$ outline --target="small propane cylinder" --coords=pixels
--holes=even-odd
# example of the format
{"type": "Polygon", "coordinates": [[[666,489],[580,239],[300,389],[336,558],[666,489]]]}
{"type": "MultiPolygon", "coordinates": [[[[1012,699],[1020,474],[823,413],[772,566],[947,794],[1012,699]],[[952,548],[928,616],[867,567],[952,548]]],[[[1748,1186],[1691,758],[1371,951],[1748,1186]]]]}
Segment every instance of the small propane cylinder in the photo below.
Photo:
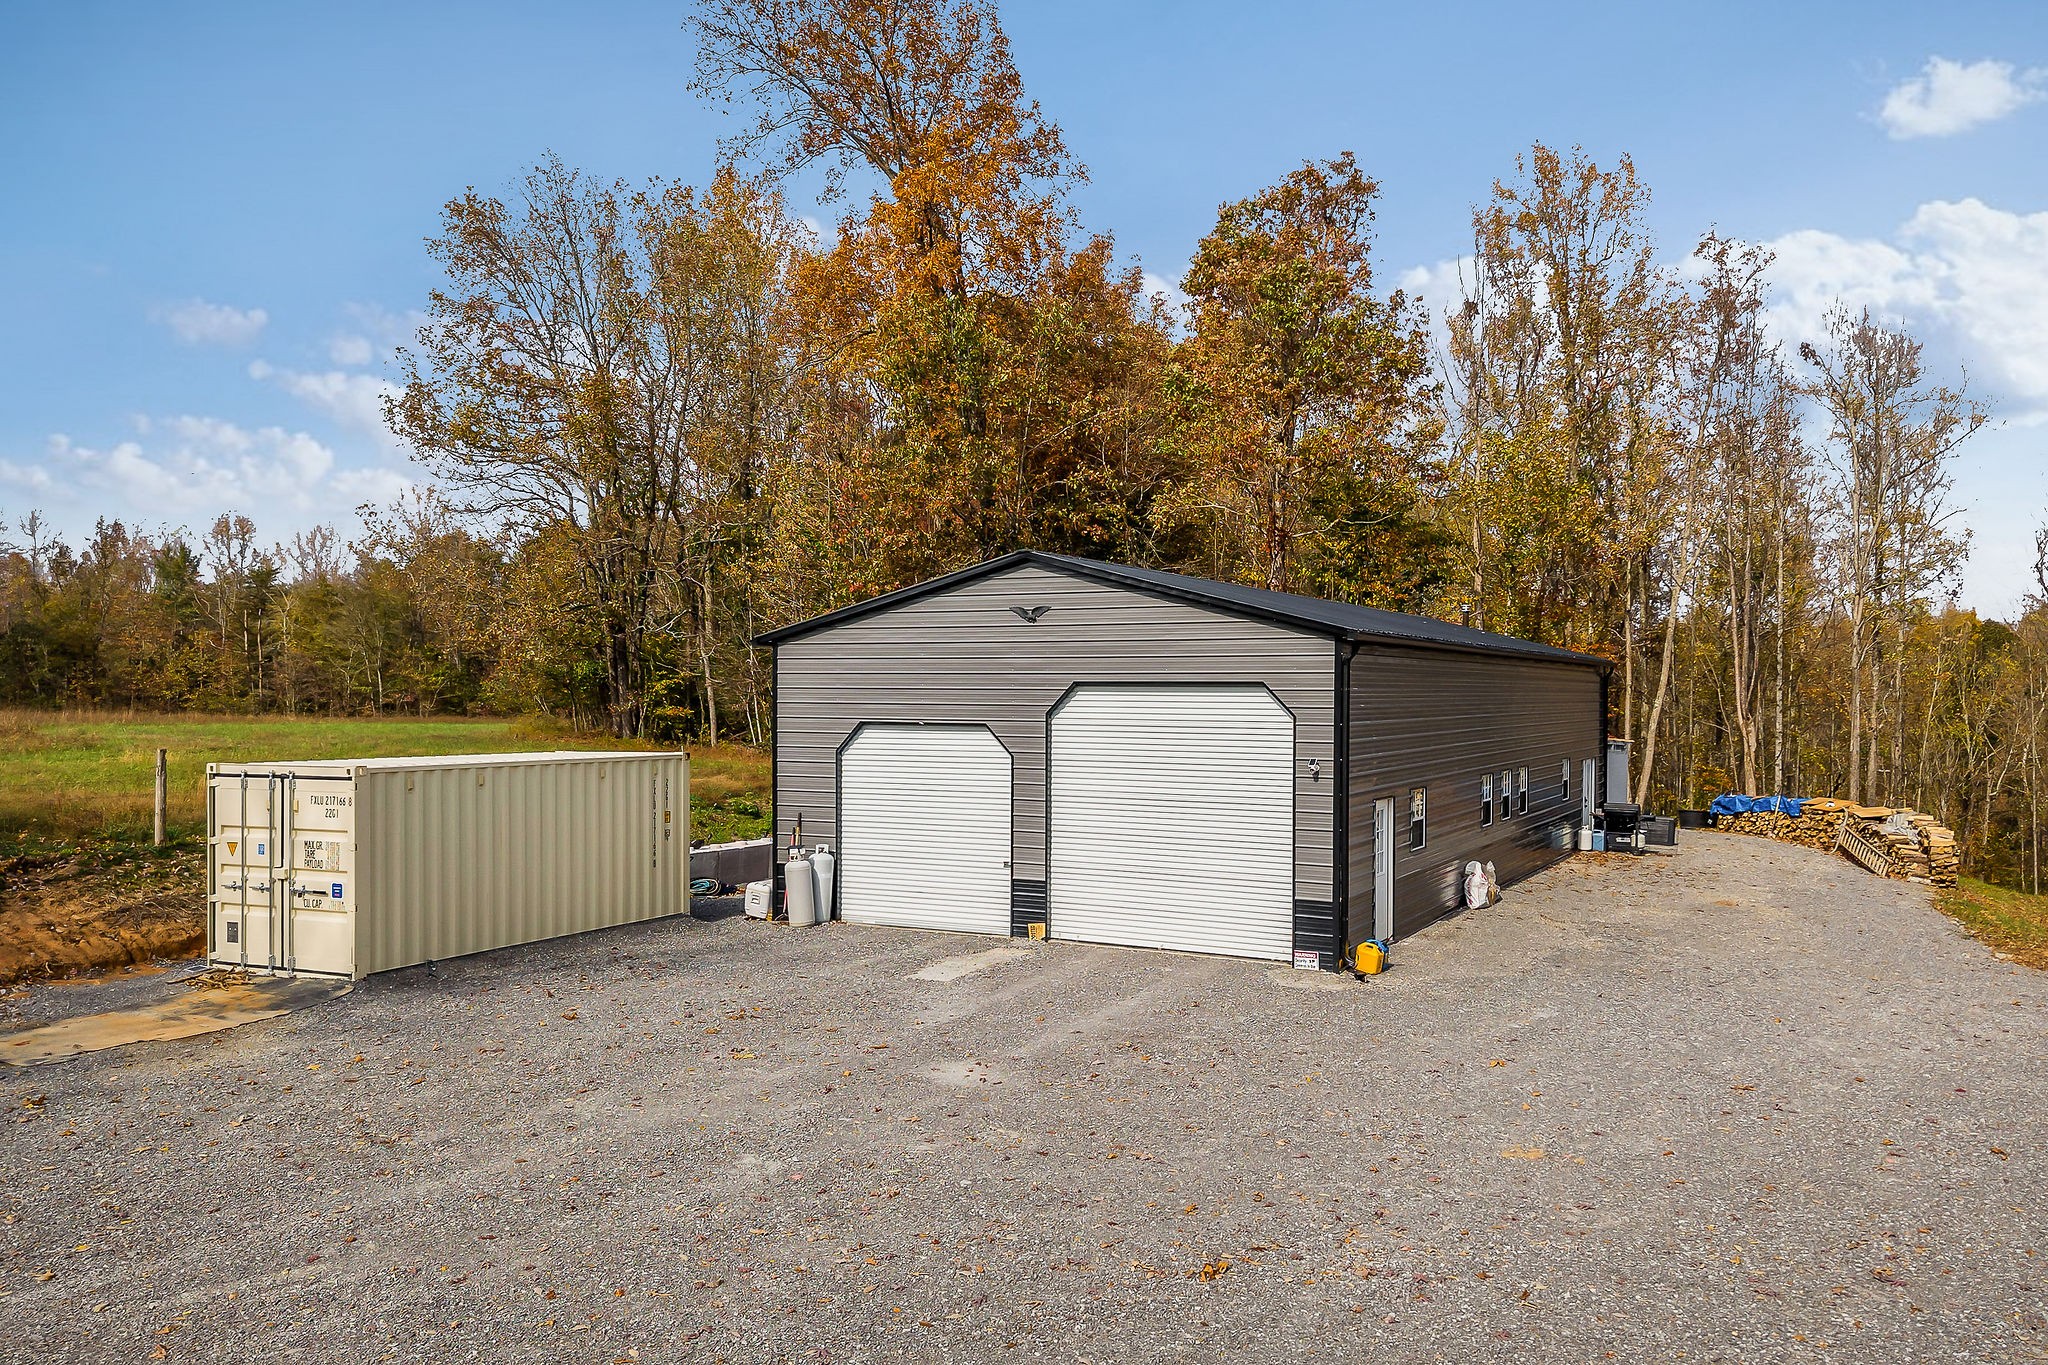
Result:
{"type": "Polygon", "coordinates": [[[785,910],[788,923],[794,926],[811,926],[817,922],[817,888],[811,861],[800,853],[785,863],[785,910]]]}
{"type": "Polygon", "coordinates": [[[811,861],[816,881],[817,902],[816,909],[816,921],[824,924],[833,918],[834,896],[834,880],[836,860],[828,845],[820,845],[812,848],[811,861]]]}
{"type": "Polygon", "coordinates": [[[1378,940],[1368,940],[1355,947],[1353,966],[1360,975],[1372,975],[1381,973],[1387,965],[1388,957],[1386,945],[1378,940]]]}

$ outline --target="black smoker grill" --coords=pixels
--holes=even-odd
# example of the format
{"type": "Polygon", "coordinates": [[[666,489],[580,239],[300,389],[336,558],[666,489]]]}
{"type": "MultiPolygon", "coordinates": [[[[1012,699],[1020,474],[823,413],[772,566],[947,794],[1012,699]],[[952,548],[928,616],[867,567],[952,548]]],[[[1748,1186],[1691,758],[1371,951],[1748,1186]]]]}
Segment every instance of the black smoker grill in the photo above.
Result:
{"type": "Polygon", "coordinates": [[[1609,803],[1602,806],[1599,812],[1599,823],[1605,835],[1605,846],[1608,851],[1624,851],[1639,853],[1644,851],[1641,808],[1631,803],[1609,803]]]}

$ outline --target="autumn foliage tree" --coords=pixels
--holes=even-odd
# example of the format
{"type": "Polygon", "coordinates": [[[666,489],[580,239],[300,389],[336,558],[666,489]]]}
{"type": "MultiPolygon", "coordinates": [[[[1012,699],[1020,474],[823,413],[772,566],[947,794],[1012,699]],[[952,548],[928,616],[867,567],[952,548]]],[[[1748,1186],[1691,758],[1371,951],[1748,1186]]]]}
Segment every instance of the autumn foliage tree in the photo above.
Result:
{"type": "Polygon", "coordinates": [[[790,572],[843,596],[895,585],[1027,544],[1128,557],[1143,554],[1152,467],[1147,436],[1164,336],[1134,266],[1118,267],[1109,238],[1082,234],[1066,196],[1086,172],[1070,158],[1058,129],[1026,96],[994,7],[979,0],[714,0],[695,11],[698,90],[751,105],[755,119],[725,147],[732,159],[759,159],[773,177],[822,162],[836,195],[855,174],[875,187],[844,214],[834,241],[800,270],[794,316],[812,378],[811,434],[790,477],[786,543],[798,557],[790,572]]]}
{"type": "Polygon", "coordinates": [[[1326,162],[1306,164],[1260,194],[1222,207],[1215,227],[1200,243],[1182,285],[1190,300],[1191,334],[1173,353],[1167,383],[1178,402],[1171,443],[1184,472],[1161,500],[1154,519],[1179,535],[1210,574],[1280,590],[1309,589],[1399,606],[1424,600],[1435,560],[1418,502],[1423,466],[1436,441],[1424,320],[1399,292],[1382,299],[1375,291],[1371,259],[1373,202],[1379,188],[1347,153],[1326,162]]]}

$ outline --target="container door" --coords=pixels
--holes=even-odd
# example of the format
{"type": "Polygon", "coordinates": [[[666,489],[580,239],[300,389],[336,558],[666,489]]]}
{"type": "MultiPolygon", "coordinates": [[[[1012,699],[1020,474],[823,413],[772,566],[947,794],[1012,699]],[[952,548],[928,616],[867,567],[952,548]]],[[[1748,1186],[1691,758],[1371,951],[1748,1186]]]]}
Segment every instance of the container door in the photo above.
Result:
{"type": "Polygon", "coordinates": [[[263,972],[299,972],[353,976],[352,884],[353,880],[353,783],[261,773],[215,775],[211,780],[212,833],[209,842],[213,964],[263,972]]]}
{"type": "Polygon", "coordinates": [[[266,972],[280,965],[276,943],[278,925],[273,910],[271,865],[274,861],[274,845],[272,796],[275,783],[266,775],[216,775],[210,779],[213,825],[209,840],[212,963],[266,972]]]}
{"type": "Polygon", "coordinates": [[[1281,960],[1292,955],[1294,719],[1265,688],[1251,685],[1103,685],[1078,686],[1056,707],[1050,722],[1049,772],[1048,925],[1056,938],[1281,960]]]}
{"type": "Polygon", "coordinates": [[[354,975],[353,887],[354,881],[354,783],[344,780],[299,777],[284,779],[289,804],[280,804],[288,823],[283,832],[287,863],[280,886],[280,900],[290,902],[288,964],[290,971],[348,977],[354,975]]]}
{"type": "Polygon", "coordinates": [[[861,726],[841,751],[837,892],[841,917],[850,922],[1004,935],[1010,934],[1012,759],[987,726],[869,724],[861,726]]]}
{"type": "Polygon", "coordinates": [[[1390,942],[1394,932],[1394,798],[1388,797],[1376,800],[1374,808],[1374,937],[1382,943],[1390,942]]]}

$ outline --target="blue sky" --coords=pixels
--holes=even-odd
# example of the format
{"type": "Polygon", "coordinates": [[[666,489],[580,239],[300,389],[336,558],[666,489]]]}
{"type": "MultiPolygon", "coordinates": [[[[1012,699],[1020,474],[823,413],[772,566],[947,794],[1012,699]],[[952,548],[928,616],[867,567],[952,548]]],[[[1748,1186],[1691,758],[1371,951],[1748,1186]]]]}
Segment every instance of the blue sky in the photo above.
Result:
{"type": "MultiPolygon", "coordinates": [[[[222,509],[248,512],[268,539],[326,520],[351,529],[355,503],[392,497],[415,472],[374,420],[390,352],[436,279],[422,246],[442,202],[467,186],[500,191],[545,150],[605,177],[705,179],[730,120],[691,96],[682,4],[136,5],[18,2],[0,10],[0,513],[42,509],[68,534],[102,516],[198,530],[222,509]]],[[[1093,176],[1076,198],[1085,222],[1162,280],[1175,280],[1220,202],[1254,192],[1306,158],[1351,149],[1382,184],[1378,260],[1383,279],[1439,296],[1467,237],[1470,206],[1533,140],[1582,144],[1601,161],[1628,151],[1651,188],[1662,251],[1676,261],[1705,227],[1778,246],[1779,327],[1802,336],[1836,292],[1912,323],[1944,374],[1966,369],[2001,421],[1965,448],[1957,490],[1976,539],[1964,600],[2008,611],[2029,584],[2032,532],[2048,503],[2048,5],[2030,4],[1417,5],[1065,4],[1004,7],[1024,81],[1093,176]]]]}

